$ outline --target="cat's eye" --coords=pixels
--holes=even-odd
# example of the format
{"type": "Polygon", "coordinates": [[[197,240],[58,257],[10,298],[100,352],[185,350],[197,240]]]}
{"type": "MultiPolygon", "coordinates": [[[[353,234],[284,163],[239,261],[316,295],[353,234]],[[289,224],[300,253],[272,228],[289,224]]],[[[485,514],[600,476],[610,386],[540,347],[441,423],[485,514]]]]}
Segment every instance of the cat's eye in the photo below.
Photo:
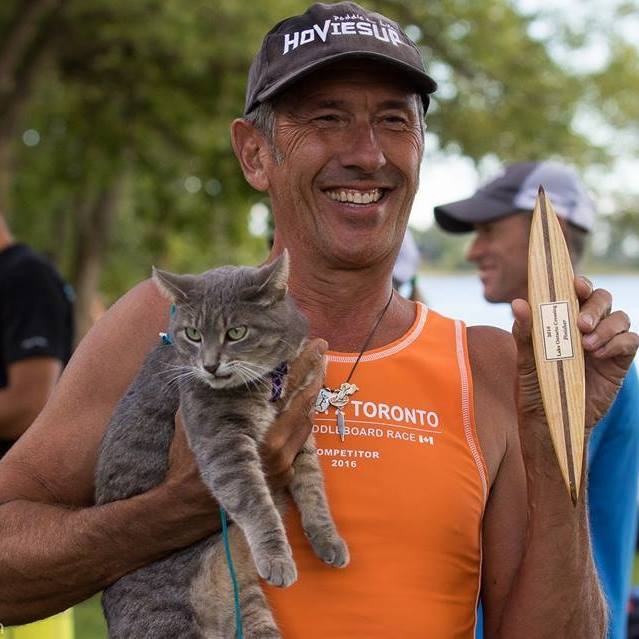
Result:
{"type": "Polygon", "coordinates": [[[233,327],[227,330],[226,336],[229,341],[238,341],[244,338],[247,334],[248,330],[246,326],[236,326],[238,327],[233,327]]]}
{"type": "Polygon", "coordinates": [[[201,342],[202,338],[201,334],[196,328],[192,327],[186,327],[184,330],[187,338],[194,342],[201,342]]]}

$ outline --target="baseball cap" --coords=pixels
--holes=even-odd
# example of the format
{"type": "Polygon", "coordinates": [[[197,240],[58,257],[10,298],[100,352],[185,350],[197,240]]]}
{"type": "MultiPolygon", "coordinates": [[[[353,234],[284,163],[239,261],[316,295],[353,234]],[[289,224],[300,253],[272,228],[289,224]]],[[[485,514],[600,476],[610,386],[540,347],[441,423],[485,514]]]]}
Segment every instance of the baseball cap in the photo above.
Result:
{"type": "Polygon", "coordinates": [[[278,94],[304,76],[323,67],[345,59],[366,59],[385,63],[404,73],[414,84],[427,109],[430,94],[438,88],[435,81],[426,73],[420,52],[416,46],[406,35],[397,23],[378,13],[370,12],[353,2],[341,2],[333,4],[314,3],[305,13],[282,20],[265,36],[261,48],[253,60],[250,68],[246,93],[245,114],[249,113],[260,103],[278,94]]]}
{"type": "Polygon", "coordinates": [[[540,184],[544,187],[546,193],[552,203],[557,215],[588,232],[593,228],[595,216],[594,204],[574,169],[555,162],[546,161],[542,162],[527,162],[508,165],[501,175],[479,188],[474,195],[466,199],[438,206],[434,209],[436,221],[444,230],[455,233],[474,231],[474,224],[498,219],[510,215],[516,211],[526,210],[533,211],[540,184]]]}

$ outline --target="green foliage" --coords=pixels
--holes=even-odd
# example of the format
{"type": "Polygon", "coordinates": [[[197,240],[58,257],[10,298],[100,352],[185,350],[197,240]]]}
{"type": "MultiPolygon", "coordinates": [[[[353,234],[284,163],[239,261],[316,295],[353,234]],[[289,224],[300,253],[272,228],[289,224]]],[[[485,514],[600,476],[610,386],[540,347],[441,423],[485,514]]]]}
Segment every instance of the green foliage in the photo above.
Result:
{"type": "Polygon", "coordinates": [[[106,639],[108,635],[106,626],[100,602],[100,594],[95,596],[74,607],[73,611],[74,617],[75,635],[75,639],[106,639]]]}
{"type": "MultiPolygon", "coordinates": [[[[67,0],[54,20],[41,20],[41,30],[54,30],[51,51],[26,104],[12,143],[12,192],[7,212],[16,234],[58,259],[66,273],[73,276],[80,221],[122,174],[126,183],[109,227],[101,288],[110,301],[148,273],[152,262],[180,270],[195,271],[222,263],[255,262],[265,255],[264,241],[248,234],[247,219],[251,204],[262,199],[244,181],[229,144],[229,123],[242,112],[245,81],[250,62],[267,28],[283,18],[305,9],[306,0],[264,0],[250,9],[234,0],[206,3],[196,0],[67,0]],[[23,144],[22,132],[34,128],[41,138],[36,147],[23,144]]],[[[635,46],[611,32],[609,64],[591,73],[563,67],[551,52],[559,43],[565,51],[578,51],[589,36],[589,22],[581,28],[558,22],[548,38],[533,37],[536,16],[524,16],[507,0],[484,3],[468,0],[372,0],[366,4],[410,27],[440,88],[427,119],[442,148],[466,154],[478,162],[489,155],[505,161],[557,157],[582,165],[611,162],[611,151],[586,138],[574,125],[577,115],[587,109],[606,125],[624,129],[628,140],[636,142],[639,117],[639,56],[635,46]]],[[[22,5],[21,0],[6,0],[0,8],[0,38],[10,32],[22,5]]],[[[636,2],[616,3],[617,15],[630,14],[636,2]]]]}

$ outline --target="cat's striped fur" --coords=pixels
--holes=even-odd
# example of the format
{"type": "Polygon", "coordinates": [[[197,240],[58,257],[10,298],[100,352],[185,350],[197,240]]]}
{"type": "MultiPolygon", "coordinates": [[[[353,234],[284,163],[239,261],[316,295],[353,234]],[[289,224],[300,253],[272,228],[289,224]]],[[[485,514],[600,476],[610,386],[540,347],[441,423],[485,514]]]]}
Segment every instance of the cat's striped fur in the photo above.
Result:
{"type": "MultiPolygon", "coordinates": [[[[112,416],[102,444],[96,476],[96,503],[101,504],[141,494],[165,480],[176,411],[180,405],[187,436],[204,482],[235,523],[229,529],[240,592],[245,638],[250,639],[273,639],[281,637],[266,601],[257,574],[276,586],[288,586],[296,580],[296,570],[280,514],[286,495],[270,493],[259,455],[260,442],[276,416],[268,374],[282,362],[294,359],[306,335],[306,322],[286,293],[288,256],[258,270],[246,267],[217,269],[198,276],[176,276],[156,271],[156,282],[178,307],[169,327],[175,344],[156,346],[112,416]],[[234,342],[224,338],[230,327],[247,328],[246,337],[234,342]],[[185,326],[198,330],[199,344],[185,336],[185,326]]],[[[117,639],[232,639],[235,635],[233,597],[219,533],[123,577],[104,591],[103,604],[111,638],[117,639]]],[[[294,462],[294,478],[288,489],[301,514],[302,524],[317,555],[330,565],[341,566],[348,564],[348,550],[336,530],[326,502],[321,473],[312,440],[308,441],[294,462]]]]}

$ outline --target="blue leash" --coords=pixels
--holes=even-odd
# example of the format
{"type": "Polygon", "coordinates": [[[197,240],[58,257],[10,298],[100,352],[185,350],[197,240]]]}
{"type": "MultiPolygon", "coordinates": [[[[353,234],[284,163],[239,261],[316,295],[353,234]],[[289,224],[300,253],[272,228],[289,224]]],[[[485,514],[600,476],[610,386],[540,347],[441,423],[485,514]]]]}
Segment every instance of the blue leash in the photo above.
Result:
{"type": "Polygon", "coordinates": [[[232,558],[228,534],[228,530],[227,517],[224,509],[221,505],[219,509],[222,527],[222,536],[229,573],[231,579],[233,591],[236,629],[237,639],[244,639],[241,611],[239,597],[239,588],[232,558]]]}

